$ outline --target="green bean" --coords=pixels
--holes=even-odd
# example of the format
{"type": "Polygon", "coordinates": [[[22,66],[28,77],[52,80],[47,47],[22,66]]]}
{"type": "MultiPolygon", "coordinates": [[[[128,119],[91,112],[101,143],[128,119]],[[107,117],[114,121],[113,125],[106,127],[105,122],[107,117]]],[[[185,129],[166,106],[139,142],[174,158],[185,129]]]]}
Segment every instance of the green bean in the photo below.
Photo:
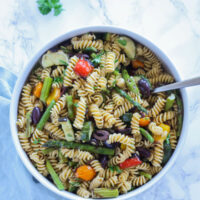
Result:
{"type": "Polygon", "coordinates": [[[51,77],[46,77],[44,80],[44,81],[41,93],[40,100],[44,102],[45,103],[50,91],[53,80],[51,77]]]}
{"type": "Polygon", "coordinates": [[[142,128],[139,129],[141,134],[152,143],[154,142],[154,139],[149,132],[142,128]]]}

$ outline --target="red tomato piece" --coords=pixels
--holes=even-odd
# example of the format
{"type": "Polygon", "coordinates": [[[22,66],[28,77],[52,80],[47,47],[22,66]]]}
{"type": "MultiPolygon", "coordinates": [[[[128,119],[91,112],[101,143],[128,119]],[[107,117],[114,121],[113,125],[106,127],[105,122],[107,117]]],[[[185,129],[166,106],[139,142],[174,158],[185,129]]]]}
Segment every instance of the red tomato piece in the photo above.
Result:
{"type": "Polygon", "coordinates": [[[119,164],[120,168],[123,169],[124,169],[134,166],[141,164],[143,162],[137,157],[133,157],[135,158],[130,158],[119,164]]]}
{"type": "Polygon", "coordinates": [[[79,60],[76,64],[74,68],[75,73],[83,77],[87,77],[92,71],[93,70],[93,66],[87,61],[83,59],[79,59],[79,60]]]}

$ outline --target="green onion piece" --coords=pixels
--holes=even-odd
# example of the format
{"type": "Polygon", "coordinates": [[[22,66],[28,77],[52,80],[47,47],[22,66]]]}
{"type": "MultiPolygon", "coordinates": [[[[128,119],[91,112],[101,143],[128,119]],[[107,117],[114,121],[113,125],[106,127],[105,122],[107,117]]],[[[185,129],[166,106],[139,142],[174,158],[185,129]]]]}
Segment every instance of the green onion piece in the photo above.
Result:
{"type": "Polygon", "coordinates": [[[51,88],[51,87],[53,80],[51,77],[46,77],[44,80],[44,81],[41,93],[40,100],[44,102],[45,103],[47,98],[48,98],[51,88]]]}
{"type": "Polygon", "coordinates": [[[56,103],[55,100],[52,100],[50,104],[47,108],[43,115],[42,116],[39,122],[36,127],[38,130],[42,130],[45,124],[49,118],[51,113],[50,112],[53,107],[55,104],[56,103]]]}
{"type": "Polygon", "coordinates": [[[76,142],[72,142],[61,140],[50,140],[48,141],[41,146],[45,147],[52,148],[50,147],[57,148],[65,147],[71,149],[78,149],[91,152],[94,153],[106,155],[110,155],[113,156],[115,152],[115,150],[114,149],[110,149],[105,147],[97,147],[93,145],[77,143],[76,142]]]}
{"type": "Polygon", "coordinates": [[[26,115],[26,136],[28,139],[31,135],[31,112],[28,112],[26,115]]]}
{"type": "Polygon", "coordinates": [[[139,129],[141,134],[152,143],[154,142],[154,139],[149,132],[142,128],[139,129]]]}
{"type": "Polygon", "coordinates": [[[59,177],[53,168],[49,160],[46,160],[46,167],[51,176],[53,180],[53,181],[59,190],[64,190],[65,189],[63,184],[60,180],[59,177]]]}
{"type": "Polygon", "coordinates": [[[167,111],[173,106],[175,99],[176,95],[175,97],[175,94],[172,93],[170,96],[169,95],[166,101],[165,107],[165,111],[167,111]]]}
{"type": "Polygon", "coordinates": [[[74,116],[73,101],[73,97],[71,95],[67,95],[66,98],[67,105],[68,111],[68,116],[70,120],[74,120],[74,116]]]}
{"type": "Polygon", "coordinates": [[[94,188],[94,193],[104,198],[109,198],[116,197],[120,194],[119,193],[118,189],[114,189],[100,188],[94,188]]]}
{"type": "Polygon", "coordinates": [[[152,175],[148,173],[142,171],[141,173],[140,171],[140,175],[142,175],[147,178],[150,179],[152,178],[152,175]]]}

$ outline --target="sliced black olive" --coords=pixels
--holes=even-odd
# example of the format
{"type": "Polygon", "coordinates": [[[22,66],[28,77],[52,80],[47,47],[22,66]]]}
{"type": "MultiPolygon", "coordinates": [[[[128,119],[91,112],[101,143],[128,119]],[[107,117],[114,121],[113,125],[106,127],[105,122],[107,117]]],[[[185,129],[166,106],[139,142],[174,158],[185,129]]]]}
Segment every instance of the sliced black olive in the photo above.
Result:
{"type": "Polygon", "coordinates": [[[97,130],[93,135],[93,137],[97,139],[98,140],[102,141],[106,141],[109,137],[109,132],[105,130],[97,130]]]}
{"type": "Polygon", "coordinates": [[[132,129],[130,128],[126,128],[124,129],[118,129],[117,132],[128,135],[131,134],[132,129]]]}
{"type": "Polygon", "coordinates": [[[102,155],[99,159],[102,166],[104,168],[107,166],[108,162],[108,156],[104,155],[102,155]]]}
{"type": "Polygon", "coordinates": [[[68,120],[68,118],[64,117],[60,118],[57,120],[60,122],[67,122],[68,120]]]}
{"type": "Polygon", "coordinates": [[[141,158],[149,158],[151,156],[151,152],[147,149],[142,147],[136,147],[137,152],[138,151],[141,158]]]}

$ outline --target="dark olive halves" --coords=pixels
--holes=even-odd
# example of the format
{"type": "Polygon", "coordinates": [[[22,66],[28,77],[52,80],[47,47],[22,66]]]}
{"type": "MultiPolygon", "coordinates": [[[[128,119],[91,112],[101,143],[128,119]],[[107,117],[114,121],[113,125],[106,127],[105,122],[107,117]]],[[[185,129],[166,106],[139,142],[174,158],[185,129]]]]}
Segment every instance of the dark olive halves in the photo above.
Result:
{"type": "Polygon", "coordinates": [[[39,121],[41,117],[41,115],[42,115],[39,107],[34,107],[34,109],[33,109],[31,117],[32,121],[32,122],[35,126],[39,121]]]}
{"type": "Polygon", "coordinates": [[[97,139],[98,140],[102,141],[106,141],[109,137],[109,132],[105,130],[97,130],[93,135],[93,137],[97,139]]]}
{"type": "Polygon", "coordinates": [[[151,95],[150,94],[151,87],[149,83],[145,78],[141,78],[138,82],[138,86],[140,90],[140,91],[142,94],[142,95],[147,97],[151,95]]]}

